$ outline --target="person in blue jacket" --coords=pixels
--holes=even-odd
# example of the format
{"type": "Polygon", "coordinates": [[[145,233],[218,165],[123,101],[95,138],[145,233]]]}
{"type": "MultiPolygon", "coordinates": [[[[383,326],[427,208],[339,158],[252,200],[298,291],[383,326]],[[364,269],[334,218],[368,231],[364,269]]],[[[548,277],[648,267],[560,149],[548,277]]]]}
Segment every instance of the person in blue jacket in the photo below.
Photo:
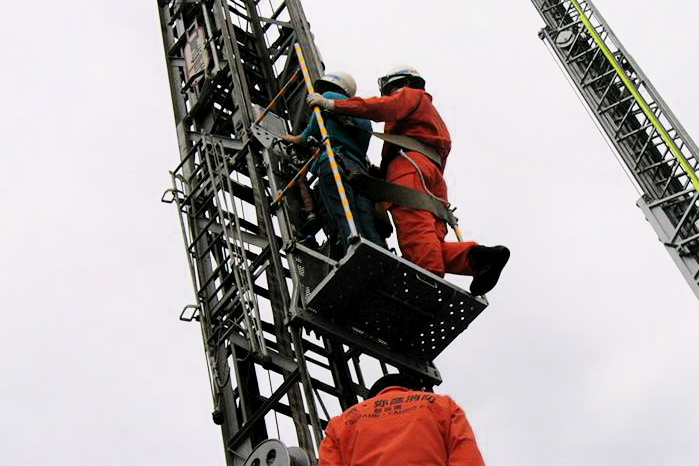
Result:
{"type": "MultiPolygon", "coordinates": [[[[341,121],[335,117],[323,119],[338,163],[346,173],[353,171],[367,173],[369,163],[366,155],[370,142],[372,127],[369,120],[352,117],[342,117],[347,121],[341,121]]],[[[328,158],[326,149],[311,167],[311,172],[318,176],[318,184],[319,196],[327,214],[330,232],[339,238],[343,255],[348,251],[350,231],[349,227],[328,158]]],[[[373,201],[352,189],[349,183],[342,181],[354,219],[357,231],[360,236],[382,247],[388,247],[378,232],[375,225],[373,201]]],[[[356,92],[356,84],[352,76],[344,72],[335,72],[326,74],[314,83],[316,91],[329,99],[343,100],[354,96],[356,92]]],[[[305,144],[311,136],[320,141],[322,139],[316,118],[312,116],[304,131],[298,135],[286,135],[282,137],[285,141],[297,144],[305,144]]]]}

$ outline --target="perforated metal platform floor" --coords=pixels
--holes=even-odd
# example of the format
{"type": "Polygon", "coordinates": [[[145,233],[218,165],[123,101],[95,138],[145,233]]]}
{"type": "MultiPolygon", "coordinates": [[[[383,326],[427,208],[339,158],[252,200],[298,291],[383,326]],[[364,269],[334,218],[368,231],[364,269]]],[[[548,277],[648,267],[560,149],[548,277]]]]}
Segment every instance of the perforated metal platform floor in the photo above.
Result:
{"type": "Polygon", "coordinates": [[[474,297],[464,290],[365,240],[361,241],[351,247],[347,255],[313,288],[306,298],[306,310],[298,310],[296,317],[308,324],[336,334],[349,343],[368,342],[375,347],[432,362],[487,306],[487,300],[483,297],[474,297]]]}

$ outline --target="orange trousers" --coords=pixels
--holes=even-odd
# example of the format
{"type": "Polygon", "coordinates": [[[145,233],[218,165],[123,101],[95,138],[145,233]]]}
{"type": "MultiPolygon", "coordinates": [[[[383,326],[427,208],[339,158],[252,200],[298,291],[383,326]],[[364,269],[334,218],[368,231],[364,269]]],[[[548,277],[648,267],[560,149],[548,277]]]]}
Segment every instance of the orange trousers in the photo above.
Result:
{"type": "MultiPolygon", "coordinates": [[[[469,263],[468,252],[477,242],[444,242],[447,231],[447,223],[428,212],[394,204],[389,206],[395,227],[399,246],[404,257],[415,264],[441,277],[446,273],[465,275],[474,275],[469,263]]],[[[447,201],[447,188],[441,169],[424,155],[416,152],[408,152],[403,155],[398,155],[388,164],[386,181],[424,192],[426,187],[434,195],[447,201]],[[418,168],[423,175],[425,186],[423,186],[418,168]],[[406,157],[410,158],[415,164],[411,163],[406,157]]]]}

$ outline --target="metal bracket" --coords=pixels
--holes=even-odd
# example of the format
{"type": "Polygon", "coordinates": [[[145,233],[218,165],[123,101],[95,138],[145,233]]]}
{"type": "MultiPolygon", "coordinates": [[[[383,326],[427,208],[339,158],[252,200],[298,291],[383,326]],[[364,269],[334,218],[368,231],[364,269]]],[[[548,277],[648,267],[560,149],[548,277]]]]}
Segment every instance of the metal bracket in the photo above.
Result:
{"type": "Polygon", "coordinates": [[[179,195],[185,196],[183,195],[185,194],[178,190],[174,189],[167,189],[163,194],[161,198],[161,202],[171,204],[177,200],[181,202],[185,199],[179,195]]]}
{"type": "Polygon", "coordinates": [[[190,304],[184,307],[180,315],[180,320],[183,321],[190,322],[193,320],[199,321],[201,311],[199,306],[190,304]],[[188,315],[188,311],[192,311],[189,313],[188,315]]]}
{"type": "Polygon", "coordinates": [[[279,136],[262,127],[262,126],[256,124],[252,124],[250,128],[253,135],[264,147],[269,149],[278,139],[279,141],[279,136]]]}

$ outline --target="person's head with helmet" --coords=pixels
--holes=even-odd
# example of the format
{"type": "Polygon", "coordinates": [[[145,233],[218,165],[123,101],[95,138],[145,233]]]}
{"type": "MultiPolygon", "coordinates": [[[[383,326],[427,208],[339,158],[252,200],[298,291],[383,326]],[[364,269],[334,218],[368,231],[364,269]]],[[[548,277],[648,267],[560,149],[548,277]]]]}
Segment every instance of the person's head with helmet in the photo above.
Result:
{"type": "Polygon", "coordinates": [[[371,387],[368,392],[367,398],[372,398],[376,396],[385,389],[389,387],[396,386],[418,391],[431,391],[430,386],[417,375],[406,373],[391,373],[380,377],[371,387]]]}
{"type": "Polygon", "coordinates": [[[425,80],[416,69],[409,65],[401,65],[393,67],[386,75],[379,78],[378,81],[379,88],[382,96],[390,95],[397,90],[406,87],[424,90],[425,88],[425,80]]]}
{"type": "Polygon", "coordinates": [[[432,384],[413,372],[386,374],[376,381],[369,391],[365,400],[351,407],[329,421],[324,438],[319,447],[319,465],[359,464],[421,465],[425,464],[485,466],[471,427],[463,411],[450,396],[430,393],[432,384]]]}
{"type": "Polygon", "coordinates": [[[323,94],[326,92],[336,92],[344,95],[349,98],[355,96],[357,87],[354,78],[348,73],[341,71],[337,71],[333,72],[329,72],[319,79],[315,81],[314,86],[317,93],[323,94]]]}

